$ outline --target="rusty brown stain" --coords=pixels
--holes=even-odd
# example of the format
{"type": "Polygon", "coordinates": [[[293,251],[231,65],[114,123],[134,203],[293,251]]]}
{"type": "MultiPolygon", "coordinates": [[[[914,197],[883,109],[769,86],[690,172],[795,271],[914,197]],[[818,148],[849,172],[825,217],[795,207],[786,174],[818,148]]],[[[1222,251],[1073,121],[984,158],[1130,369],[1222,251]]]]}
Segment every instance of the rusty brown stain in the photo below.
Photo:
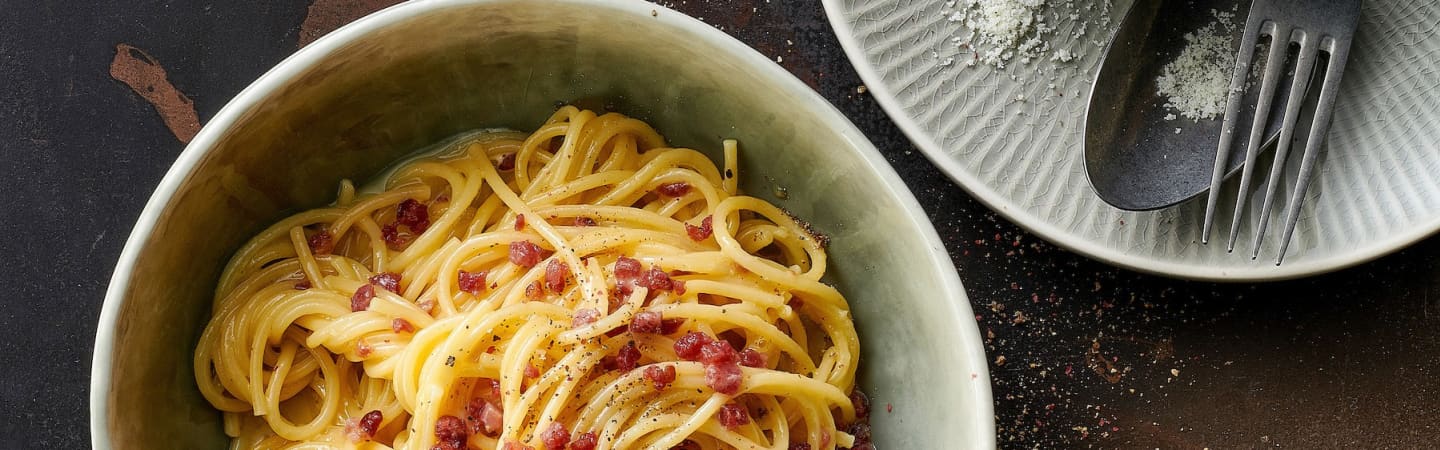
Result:
{"type": "Polygon", "coordinates": [[[1136,340],[1150,346],[1152,355],[1155,361],[1165,361],[1175,357],[1175,351],[1173,339],[1169,338],[1163,338],[1158,341],[1152,341],[1136,338],[1136,340]]]}
{"type": "Polygon", "coordinates": [[[381,9],[400,3],[403,0],[316,0],[309,6],[307,14],[300,28],[297,44],[297,48],[301,48],[342,26],[381,9]]]}
{"type": "Polygon", "coordinates": [[[1101,351],[1101,345],[1099,341],[1093,341],[1090,347],[1086,352],[1087,366],[1100,376],[1110,383],[1118,383],[1123,377],[1124,373],[1117,369],[1111,361],[1101,351]]]}
{"type": "MultiPolygon", "coordinates": [[[[1156,362],[1166,361],[1175,357],[1176,352],[1172,338],[1161,338],[1157,341],[1143,338],[1138,336],[1100,336],[1094,340],[1101,342],[1106,342],[1110,344],[1118,344],[1123,347],[1130,347],[1140,351],[1139,356],[1149,356],[1156,362]],[[1141,347],[1136,348],[1136,343],[1141,347]]],[[[1113,354],[1115,349],[1112,345],[1110,347],[1113,354]]]]}
{"type": "Polygon", "coordinates": [[[200,128],[200,123],[192,100],[173,86],[168,79],[166,72],[156,59],[139,49],[124,43],[116,45],[116,53],[110,68],[110,75],[115,79],[125,84],[151,104],[161,116],[165,124],[180,141],[187,143],[197,134],[200,128]]]}

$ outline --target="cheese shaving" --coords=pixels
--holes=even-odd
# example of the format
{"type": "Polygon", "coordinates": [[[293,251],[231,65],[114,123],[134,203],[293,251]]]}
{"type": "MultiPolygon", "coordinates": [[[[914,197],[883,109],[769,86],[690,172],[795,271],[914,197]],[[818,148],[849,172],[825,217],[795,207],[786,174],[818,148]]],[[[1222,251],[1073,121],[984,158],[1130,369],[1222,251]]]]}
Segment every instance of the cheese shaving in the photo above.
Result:
{"type": "Polygon", "coordinates": [[[1175,60],[1166,65],[1157,80],[1157,92],[1167,98],[1166,107],[1191,120],[1214,119],[1224,112],[1227,101],[1235,55],[1231,51],[1231,38],[1235,30],[1232,13],[1211,10],[1217,20],[1194,32],[1183,35],[1187,44],[1175,60]]]}

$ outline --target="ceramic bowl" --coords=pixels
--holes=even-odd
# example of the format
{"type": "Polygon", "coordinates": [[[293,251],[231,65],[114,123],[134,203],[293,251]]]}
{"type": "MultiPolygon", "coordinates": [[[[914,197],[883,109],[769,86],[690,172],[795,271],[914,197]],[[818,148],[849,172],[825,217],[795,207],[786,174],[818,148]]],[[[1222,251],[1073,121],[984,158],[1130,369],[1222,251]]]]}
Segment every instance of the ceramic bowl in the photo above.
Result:
{"type": "Polygon", "coordinates": [[[974,316],[952,263],[921,207],[870,142],[826,101],[769,59],[721,32],[684,15],[642,1],[443,1],[408,2],[361,19],[298,51],[243,91],[208,123],[165,176],[136,224],[114,273],[99,323],[92,376],[92,435],[95,449],[223,449],[227,444],[218,413],[203,400],[194,383],[191,362],[197,336],[209,317],[213,289],[225,261],[250,236],[291,212],[329,203],[341,178],[365,180],[403,155],[461,132],[489,126],[533,130],[560,102],[609,107],[650,122],[673,143],[718,155],[721,137],[740,140],[742,189],[777,203],[831,236],[831,281],[849,298],[862,341],[861,385],[877,406],[872,422],[875,442],[881,449],[992,448],[995,443],[989,376],[974,316]],[[786,189],[785,200],[773,198],[778,186],[786,189]]]}

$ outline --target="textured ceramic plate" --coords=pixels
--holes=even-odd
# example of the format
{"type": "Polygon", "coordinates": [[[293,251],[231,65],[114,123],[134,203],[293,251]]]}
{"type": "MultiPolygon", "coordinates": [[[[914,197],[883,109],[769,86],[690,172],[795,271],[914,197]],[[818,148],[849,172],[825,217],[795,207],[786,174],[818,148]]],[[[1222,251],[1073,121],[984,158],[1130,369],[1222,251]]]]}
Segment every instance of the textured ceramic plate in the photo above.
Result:
{"type": "Polygon", "coordinates": [[[1053,46],[1075,52],[1075,59],[1064,63],[1044,58],[1028,64],[1006,64],[1005,69],[962,63],[973,56],[950,39],[969,34],[960,24],[946,19],[947,0],[824,0],[826,10],[842,44],[868,88],[905,133],[950,177],[991,208],[1048,240],[1100,260],[1141,271],[1186,278],[1221,280],[1270,280],[1312,275],[1367,261],[1424,238],[1440,228],[1440,104],[1433,93],[1440,85],[1440,32],[1440,2],[1367,1],[1344,78],[1324,158],[1308,193],[1290,251],[1282,265],[1275,266],[1273,254],[1279,243],[1278,232],[1264,240],[1260,259],[1251,259],[1247,242],[1254,231],[1253,220],[1245,220],[1235,254],[1225,252],[1223,229],[1209,246],[1199,242],[1204,200],[1152,212],[1126,212],[1110,206],[1096,196],[1087,181],[1082,157],[1083,121],[1089,87],[1109,34],[1131,2],[1119,0],[1105,14],[1104,0],[1075,0],[1070,7],[1052,6],[1053,46]]]}

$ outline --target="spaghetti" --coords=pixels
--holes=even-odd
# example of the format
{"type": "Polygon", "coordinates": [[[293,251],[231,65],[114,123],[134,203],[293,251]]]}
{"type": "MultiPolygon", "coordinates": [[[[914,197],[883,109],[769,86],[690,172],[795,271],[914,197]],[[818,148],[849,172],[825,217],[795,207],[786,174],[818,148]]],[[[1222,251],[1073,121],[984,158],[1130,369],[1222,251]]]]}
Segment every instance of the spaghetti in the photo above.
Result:
{"type": "Polygon", "coordinates": [[[863,404],[853,391],[859,344],[845,298],[820,279],[827,268],[824,243],[784,211],[762,200],[737,194],[737,143],[725,140],[723,170],[698,151],[670,147],[649,125],[633,118],[563,107],[533,134],[486,131],[450,145],[446,151],[402,164],[371,194],[343,181],[335,205],[294,214],[265,230],[242,247],[225,268],[194,361],[199,389],[223,415],[233,448],[487,449],[808,448],[867,446],[863,404]]]}

